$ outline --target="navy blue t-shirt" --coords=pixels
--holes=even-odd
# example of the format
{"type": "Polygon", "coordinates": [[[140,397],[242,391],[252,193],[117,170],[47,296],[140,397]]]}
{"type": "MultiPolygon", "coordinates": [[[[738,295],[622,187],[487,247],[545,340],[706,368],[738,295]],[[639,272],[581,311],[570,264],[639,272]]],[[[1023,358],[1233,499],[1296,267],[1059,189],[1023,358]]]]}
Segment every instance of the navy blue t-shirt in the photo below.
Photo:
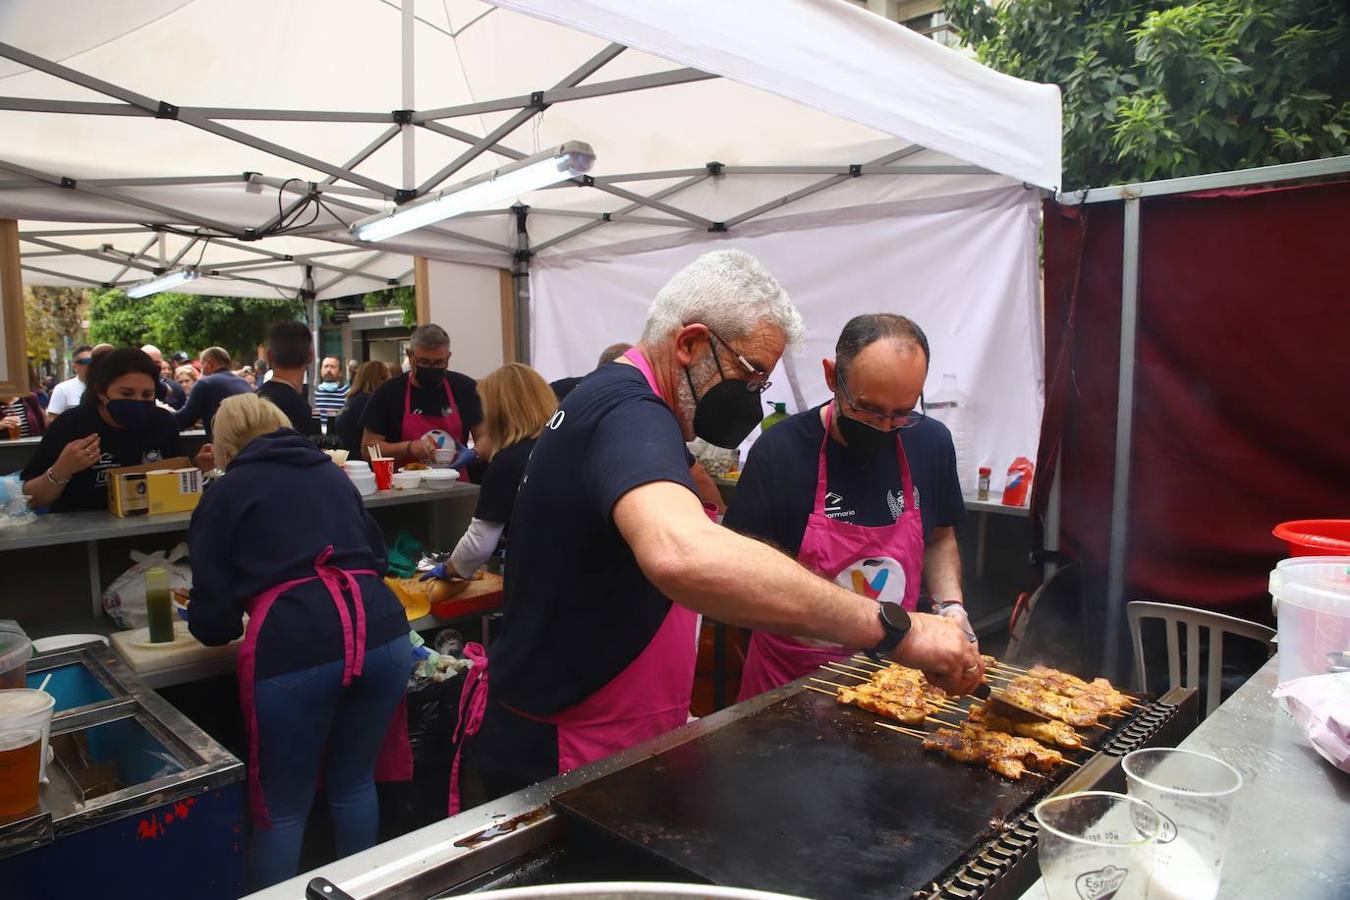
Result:
{"type": "Polygon", "coordinates": [[[212,421],[222,402],[229,397],[253,391],[244,379],[228,371],[219,371],[202,377],[196,382],[183,407],[173,415],[180,428],[190,428],[194,422],[201,421],[205,430],[207,442],[212,440],[212,421]]]}
{"type": "MultiPolygon", "coordinates": [[[[768,541],[794,556],[799,552],[805,528],[815,500],[819,454],[825,433],[819,406],[785,419],[763,434],[752,447],[723,522],[732,529],[768,541]]],[[[896,453],[884,452],[868,458],[830,440],[826,452],[827,470],[825,515],[863,526],[879,526],[893,523],[904,510],[902,480],[896,453]]],[[[935,527],[958,526],[965,512],[957,472],[954,445],[946,425],[927,417],[913,427],[900,430],[927,541],[935,527]]]]}
{"type": "Polygon", "coordinates": [[[474,516],[485,521],[499,523],[509,525],[521,481],[537,439],[527,438],[495,452],[482,477],[480,490],[474,516]]]}
{"type": "Polygon", "coordinates": [[[650,388],[642,374],[632,366],[611,362],[592,373],[568,396],[538,440],[526,466],[511,519],[511,541],[501,629],[490,650],[493,696],[507,706],[533,716],[549,715],[582,701],[614,678],[637,657],[656,634],[671,603],[648,581],[611,517],[614,504],[633,488],[660,480],[678,483],[696,493],[686,460],[684,440],[674,413],[650,388]]]}

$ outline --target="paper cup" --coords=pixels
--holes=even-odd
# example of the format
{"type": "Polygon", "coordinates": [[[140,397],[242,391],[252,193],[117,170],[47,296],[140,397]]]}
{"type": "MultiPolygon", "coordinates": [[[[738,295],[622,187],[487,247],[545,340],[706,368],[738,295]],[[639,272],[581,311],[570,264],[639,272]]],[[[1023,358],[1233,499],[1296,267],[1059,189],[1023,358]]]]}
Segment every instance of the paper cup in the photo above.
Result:
{"type": "Polygon", "coordinates": [[[386,491],[391,489],[394,462],[393,458],[383,458],[370,461],[371,469],[375,477],[376,489],[380,491],[386,491]]]}

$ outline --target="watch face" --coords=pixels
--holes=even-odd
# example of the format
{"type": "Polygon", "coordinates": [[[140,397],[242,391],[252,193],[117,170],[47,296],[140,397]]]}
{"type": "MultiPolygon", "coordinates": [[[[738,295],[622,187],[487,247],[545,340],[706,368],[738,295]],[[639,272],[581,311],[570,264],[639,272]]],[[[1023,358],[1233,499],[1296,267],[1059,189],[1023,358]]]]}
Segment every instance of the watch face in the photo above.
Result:
{"type": "Polygon", "coordinates": [[[881,615],[888,625],[897,630],[905,631],[909,629],[911,623],[908,612],[899,604],[890,602],[882,602],[881,607],[881,615]]]}

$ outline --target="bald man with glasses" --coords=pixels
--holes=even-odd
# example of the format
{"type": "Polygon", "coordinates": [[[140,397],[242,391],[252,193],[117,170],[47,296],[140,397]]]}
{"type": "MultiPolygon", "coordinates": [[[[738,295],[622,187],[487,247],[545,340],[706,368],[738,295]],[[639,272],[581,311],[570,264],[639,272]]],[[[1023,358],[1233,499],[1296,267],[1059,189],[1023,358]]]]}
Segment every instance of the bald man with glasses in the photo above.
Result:
{"type": "MultiPolygon", "coordinates": [[[[954,530],[964,514],[952,438],[945,426],[922,413],[922,390],[928,372],[929,346],[921,329],[907,317],[890,314],[868,314],[849,320],[838,340],[835,360],[823,360],[825,379],[834,397],[825,404],[784,420],[758,439],[752,448],[725,519],[726,526],[777,545],[814,572],[859,595],[916,610],[925,586],[932,610],[955,620],[975,643],[963,602],[960,557],[954,530]]],[[[826,662],[841,659],[861,648],[755,631],[743,670],[741,700],[805,675],[826,662]]]]}

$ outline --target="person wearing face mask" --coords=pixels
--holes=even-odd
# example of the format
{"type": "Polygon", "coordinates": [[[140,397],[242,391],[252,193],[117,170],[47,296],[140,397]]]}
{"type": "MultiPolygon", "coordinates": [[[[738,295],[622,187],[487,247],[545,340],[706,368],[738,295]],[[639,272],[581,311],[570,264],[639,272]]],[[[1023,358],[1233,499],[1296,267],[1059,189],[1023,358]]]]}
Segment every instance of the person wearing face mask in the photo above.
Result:
{"type": "Polygon", "coordinates": [[[342,379],[343,367],[340,359],[333,357],[325,357],[320,364],[320,382],[316,387],[313,399],[314,409],[320,416],[326,430],[331,433],[336,420],[346,403],[349,387],[342,379]]]}
{"type": "Polygon", "coordinates": [[[389,379],[372,394],[362,415],[361,454],[369,456],[369,447],[376,446],[383,455],[394,457],[401,463],[431,460],[438,446],[428,432],[443,431],[460,444],[466,444],[471,434],[479,456],[485,458],[490,455],[483,424],[483,410],[474,379],[448,368],[451,356],[450,337],[439,325],[429,324],[413,329],[407,352],[407,371],[389,379]]]}
{"type": "MultiPolygon", "coordinates": [[[[731,624],[862,648],[924,670],[937,684],[959,695],[974,689],[983,678],[980,657],[957,625],[944,617],[907,612],[900,603],[877,603],[812,572],[778,550],[716,524],[698,498],[685,457],[685,442],[696,436],[727,449],[739,445],[762,419],[762,392],[786,345],[804,338],[804,323],[782,287],[753,257],[738,250],[707,252],[676,274],[655,297],[639,345],[589,375],[568,395],[541,433],[527,464],[514,506],[502,625],[483,664],[471,668],[461,706],[462,755],[452,767],[452,814],[462,804],[486,801],[612,754],[686,723],[695,671],[698,613],[731,624]]],[[[468,656],[483,661],[482,647],[469,645],[468,656]]]]}
{"type": "Polygon", "coordinates": [[[37,450],[22,473],[25,494],[34,508],[49,507],[54,512],[107,509],[107,469],[143,464],[181,455],[179,432],[172,415],[154,404],[161,368],[142,350],[127,347],[113,350],[98,358],[89,371],[86,392],[80,404],[60,414],[47,430],[37,450]]]}
{"type": "MultiPolygon", "coordinates": [[[[943,424],[922,414],[921,395],[929,364],[929,345],[919,326],[903,316],[882,313],[856,316],[846,324],[837,342],[835,360],[823,360],[825,380],[834,397],[826,403],[784,420],[758,439],[751,450],[725,520],[726,526],[781,547],[806,567],[864,596],[899,602],[909,611],[917,608],[921,585],[926,585],[933,609],[960,625],[975,642],[963,604],[960,557],[954,532],[964,513],[951,435],[943,424]]],[[[811,672],[824,663],[849,657],[857,648],[756,631],[742,670],[741,701],[811,672]]]]}

